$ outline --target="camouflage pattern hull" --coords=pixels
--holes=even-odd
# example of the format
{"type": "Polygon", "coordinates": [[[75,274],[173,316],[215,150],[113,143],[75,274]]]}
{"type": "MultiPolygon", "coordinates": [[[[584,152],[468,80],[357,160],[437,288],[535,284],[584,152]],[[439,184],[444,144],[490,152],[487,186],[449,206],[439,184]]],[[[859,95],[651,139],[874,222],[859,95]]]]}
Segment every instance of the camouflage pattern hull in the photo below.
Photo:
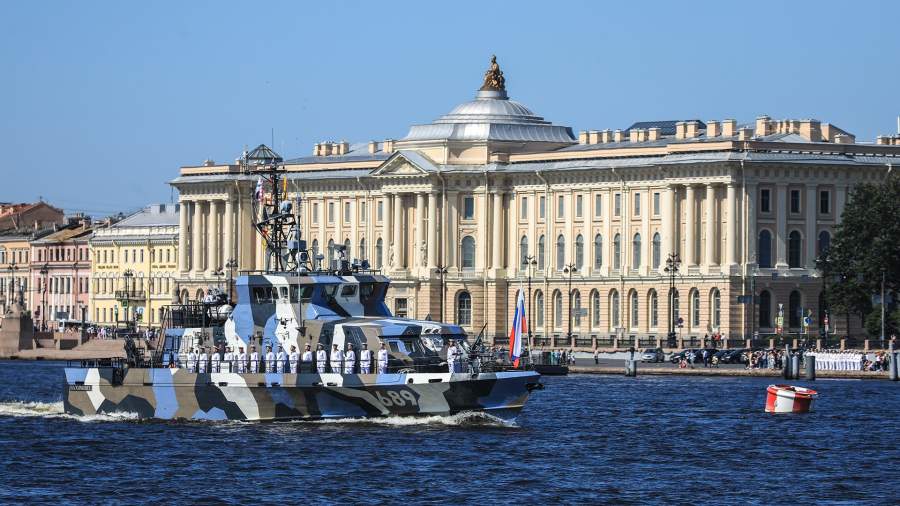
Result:
{"type": "Polygon", "coordinates": [[[531,391],[539,386],[540,375],[532,371],[514,371],[476,374],[421,373],[377,374],[284,374],[192,373],[180,368],[132,368],[124,371],[111,368],[67,368],[64,401],[65,412],[75,415],[133,413],[142,418],[200,420],[272,420],[450,415],[471,411],[486,412],[506,420],[514,418],[523,407],[531,391]]]}

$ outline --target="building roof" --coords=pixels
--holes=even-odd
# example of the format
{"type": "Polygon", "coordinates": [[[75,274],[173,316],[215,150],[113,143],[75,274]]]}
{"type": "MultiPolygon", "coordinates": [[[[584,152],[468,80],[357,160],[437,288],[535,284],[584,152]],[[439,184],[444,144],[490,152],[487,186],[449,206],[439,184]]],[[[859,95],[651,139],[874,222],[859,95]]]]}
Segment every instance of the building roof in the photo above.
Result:
{"type": "Polygon", "coordinates": [[[109,228],[151,227],[156,226],[175,226],[179,225],[179,204],[152,204],[134,213],[114,224],[109,228]]]}
{"type": "Polygon", "coordinates": [[[625,130],[626,133],[633,129],[639,129],[660,128],[660,135],[667,135],[674,136],[676,133],[676,123],[690,121],[696,121],[700,129],[705,129],[706,125],[702,121],[694,119],[695,120],[669,120],[651,121],[635,122],[625,130]]]}

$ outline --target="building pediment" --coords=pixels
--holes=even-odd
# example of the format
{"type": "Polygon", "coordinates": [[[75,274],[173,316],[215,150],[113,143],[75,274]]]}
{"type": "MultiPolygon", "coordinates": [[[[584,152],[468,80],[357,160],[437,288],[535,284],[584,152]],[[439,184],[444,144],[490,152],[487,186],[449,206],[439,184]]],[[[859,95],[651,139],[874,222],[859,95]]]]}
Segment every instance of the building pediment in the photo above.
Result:
{"type": "Polygon", "coordinates": [[[402,150],[396,152],[378,167],[372,171],[372,176],[418,176],[425,175],[438,170],[433,162],[423,155],[414,151],[402,150]]]}

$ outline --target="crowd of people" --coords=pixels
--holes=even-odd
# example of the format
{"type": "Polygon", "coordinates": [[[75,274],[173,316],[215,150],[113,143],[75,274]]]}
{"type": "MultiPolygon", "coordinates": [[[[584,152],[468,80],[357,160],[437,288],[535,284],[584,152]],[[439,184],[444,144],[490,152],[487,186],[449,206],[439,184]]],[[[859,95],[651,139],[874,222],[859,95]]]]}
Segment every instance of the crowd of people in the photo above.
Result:
{"type": "Polygon", "coordinates": [[[745,353],[747,359],[746,364],[746,369],[778,369],[783,367],[783,360],[785,352],[782,350],[772,349],[770,350],[759,350],[745,353]]]}
{"type": "Polygon", "coordinates": [[[889,369],[890,357],[888,353],[884,351],[879,351],[872,353],[856,350],[811,350],[805,353],[808,356],[815,356],[816,365],[816,369],[823,370],[852,371],[885,371],[889,369]]]}

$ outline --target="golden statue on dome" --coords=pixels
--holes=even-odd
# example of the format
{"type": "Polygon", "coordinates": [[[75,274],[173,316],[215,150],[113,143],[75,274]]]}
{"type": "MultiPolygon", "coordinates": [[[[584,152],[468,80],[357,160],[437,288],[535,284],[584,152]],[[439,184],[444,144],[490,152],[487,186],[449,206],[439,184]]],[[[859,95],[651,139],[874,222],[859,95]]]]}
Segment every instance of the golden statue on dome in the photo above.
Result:
{"type": "Polygon", "coordinates": [[[485,73],[483,86],[479,89],[482,91],[505,91],[505,79],[496,60],[496,56],[492,54],[490,68],[485,73]]]}

